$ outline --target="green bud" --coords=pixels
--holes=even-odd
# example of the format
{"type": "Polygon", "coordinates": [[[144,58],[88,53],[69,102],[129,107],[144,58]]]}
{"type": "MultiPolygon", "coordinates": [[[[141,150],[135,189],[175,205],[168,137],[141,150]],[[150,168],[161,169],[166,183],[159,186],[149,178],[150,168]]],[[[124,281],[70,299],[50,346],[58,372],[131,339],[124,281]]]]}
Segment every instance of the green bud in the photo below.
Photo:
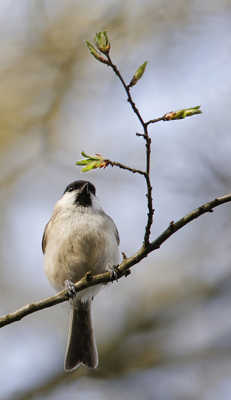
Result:
{"type": "Polygon", "coordinates": [[[172,120],[184,119],[184,118],[198,114],[200,114],[203,112],[200,110],[200,106],[196,106],[194,107],[188,108],[170,112],[164,115],[164,116],[163,120],[167,121],[172,120]]]}
{"type": "Polygon", "coordinates": [[[91,170],[97,168],[97,162],[95,161],[91,161],[93,162],[89,162],[83,169],[82,167],[82,172],[86,172],[91,170]]]}
{"type": "Polygon", "coordinates": [[[86,44],[91,54],[99,61],[103,63],[108,64],[108,62],[96,49],[89,41],[86,41],[86,44]]]}
{"type": "Polygon", "coordinates": [[[83,151],[81,153],[82,156],[90,160],[91,160],[99,161],[99,159],[103,158],[99,155],[98,154],[94,156],[88,155],[83,151]]]}
{"type": "Polygon", "coordinates": [[[76,162],[76,165],[87,165],[88,164],[88,160],[80,160],[76,162]]]}
{"type": "Polygon", "coordinates": [[[96,33],[95,40],[96,45],[98,49],[99,50],[104,54],[109,54],[110,48],[110,43],[107,34],[107,32],[105,31],[101,32],[96,33]]]}
{"type": "Polygon", "coordinates": [[[140,80],[143,75],[146,68],[147,62],[146,60],[137,70],[133,76],[128,86],[131,87],[135,85],[138,81],[139,80],[140,80]]]}

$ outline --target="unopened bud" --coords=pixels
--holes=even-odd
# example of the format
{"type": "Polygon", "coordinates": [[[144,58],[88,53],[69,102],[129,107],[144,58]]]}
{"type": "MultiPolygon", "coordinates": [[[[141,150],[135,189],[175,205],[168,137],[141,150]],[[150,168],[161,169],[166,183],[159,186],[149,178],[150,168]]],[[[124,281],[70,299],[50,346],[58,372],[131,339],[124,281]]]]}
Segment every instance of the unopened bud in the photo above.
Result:
{"type": "Polygon", "coordinates": [[[144,73],[147,63],[147,61],[145,61],[137,70],[133,76],[128,86],[131,87],[135,85],[138,81],[139,80],[140,80],[144,73]]]}
{"type": "Polygon", "coordinates": [[[86,41],[86,44],[91,54],[99,61],[103,63],[108,64],[108,62],[95,48],[89,41],[86,41]]]}
{"type": "Polygon", "coordinates": [[[96,33],[95,40],[96,45],[98,49],[99,50],[104,54],[108,54],[110,50],[110,43],[108,38],[107,33],[106,31],[102,31],[104,32],[100,32],[96,33]]]}
{"type": "Polygon", "coordinates": [[[195,107],[183,109],[177,111],[173,111],[166,114],[165,115],[163,119],[166,121],[173,120],[183,119],[187,117],[202,113],[201,109],[200,111],[200,106],[195,106],[195,107]]]}

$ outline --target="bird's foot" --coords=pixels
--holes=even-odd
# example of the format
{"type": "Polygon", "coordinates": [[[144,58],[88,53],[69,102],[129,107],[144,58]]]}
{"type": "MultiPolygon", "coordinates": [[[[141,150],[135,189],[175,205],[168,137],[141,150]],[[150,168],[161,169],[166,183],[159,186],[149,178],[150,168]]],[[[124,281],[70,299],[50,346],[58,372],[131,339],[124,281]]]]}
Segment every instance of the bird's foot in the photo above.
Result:
{"type": "Polygon", "coordinates": [[[117,282],[120,275],[120,272],[118,268],[118,265],[112,265],[114,266],[108,265],[107,268],[107,270],[110,274],[111,281],[115,281],[116,280],[117,282]]]}
{"type": "Polygon", "coordinates": [[[77,292],[77,288],[76,290],[74,283],[70,280],[65,280],[65,288],[67,291],[70,299],[72,299],[76,296],[77,292]]]}

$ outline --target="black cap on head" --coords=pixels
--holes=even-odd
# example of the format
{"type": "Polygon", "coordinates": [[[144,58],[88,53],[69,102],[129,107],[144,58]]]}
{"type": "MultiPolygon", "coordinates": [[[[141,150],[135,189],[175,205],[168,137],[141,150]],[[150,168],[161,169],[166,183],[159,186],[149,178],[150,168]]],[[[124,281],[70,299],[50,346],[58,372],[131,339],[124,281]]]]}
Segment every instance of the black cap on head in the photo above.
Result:
{"type": "Polygon", "coordinates": [[[88,181],[81,180],[77,180],[69,184],[66,188],[64,192],[64,193],[73,191],[78,190],[76,197],[75,202],[76,205],[80,205],[85,207],[93,205],[92,204],[90,192],[94,195],[96,194],[96,190],[94,185],[88,181]]]}

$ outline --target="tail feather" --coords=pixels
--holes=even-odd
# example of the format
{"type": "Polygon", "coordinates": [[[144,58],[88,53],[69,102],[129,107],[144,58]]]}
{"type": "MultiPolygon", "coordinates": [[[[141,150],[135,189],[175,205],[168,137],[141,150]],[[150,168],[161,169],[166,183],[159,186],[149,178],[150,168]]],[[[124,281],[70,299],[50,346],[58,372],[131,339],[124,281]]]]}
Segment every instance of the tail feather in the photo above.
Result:
{"type": "Polygon", "coordinates": [[[65,361],[64,366],[66,371],[76,369],[81,363],[91,368],[96,368],[98,364],[98,355],[92,326],[91,311],[91,301],[83,302],[78,302],[73,308],[71,315],[68,340],[65,361]]]}

